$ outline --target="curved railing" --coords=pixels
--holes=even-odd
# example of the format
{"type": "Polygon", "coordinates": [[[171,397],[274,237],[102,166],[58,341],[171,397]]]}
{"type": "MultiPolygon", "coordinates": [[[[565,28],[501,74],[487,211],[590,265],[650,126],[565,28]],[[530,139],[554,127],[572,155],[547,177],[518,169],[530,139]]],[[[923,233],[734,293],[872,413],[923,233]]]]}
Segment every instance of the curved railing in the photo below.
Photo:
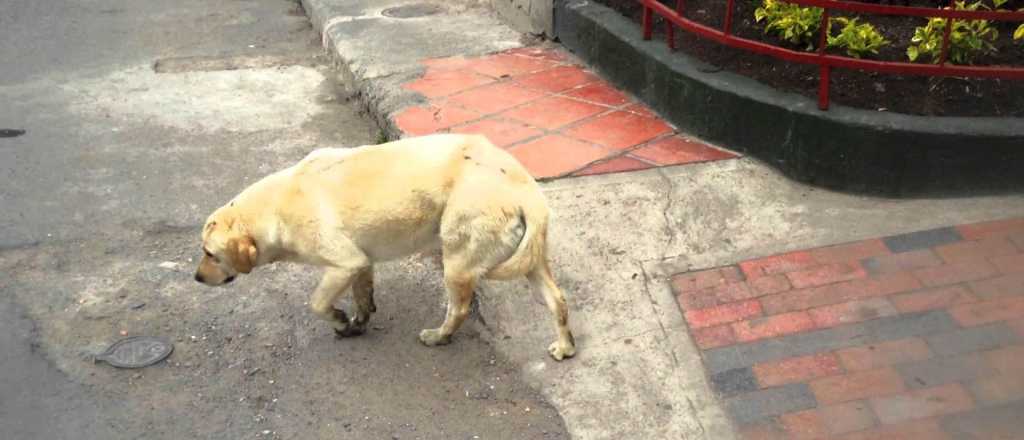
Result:
{"type": "Polygon", "coordinates": [[[667,24],[666,35],[669,48],[675,49],[674,30],[676,26],[702,37],[736,48],[768,55],[784,60],[819,66],[819,78],[818,103],[820,109],[827,110],[829,105],[830,73],[833,67],[890,73],[932,76],[954,76],[1024,80],[1024,66],[979,66],[950,64],[946,62],[950,43],[950,34],[953,20],[958,19],[1024,22],[1024,12],[996,11],[980,11],[894,6],[835,0],[783,0],[790,3],[823,9],[819,31],[819,43],[816,52],[801,52],[733,35],[731,29],[736,0],[728,0],[722,29],[717,29],[683,17],[685,0],[677,0],[674,9],[656,0],[638,0],[643,7],[642,29],[644,39],[651,39],[653,32],[653,12],[663,17],[667,24]],[[825,52],[830,10],[871,13],[871,14],[945,18],[952,20],[945,29],[939,64],[928,64],[860,59],[825,52]]]}

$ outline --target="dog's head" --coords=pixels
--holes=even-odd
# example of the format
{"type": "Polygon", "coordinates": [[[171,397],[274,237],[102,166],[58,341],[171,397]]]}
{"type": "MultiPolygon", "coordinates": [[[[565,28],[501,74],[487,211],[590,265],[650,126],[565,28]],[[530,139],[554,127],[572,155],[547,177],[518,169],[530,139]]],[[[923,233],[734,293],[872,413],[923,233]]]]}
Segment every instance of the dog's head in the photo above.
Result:
{"type": "Polygon", "coordinates": [[[202,231],[203,256],[200,262],[195,275],[196,281],[212,286],[222,285],[233,281],[238,274],[249,274],[257,259],[258,251],[255,242],[245,226],[239,219],[237,210],[230,206],[226,206],[214,212],[208,219],[202,231]]]}

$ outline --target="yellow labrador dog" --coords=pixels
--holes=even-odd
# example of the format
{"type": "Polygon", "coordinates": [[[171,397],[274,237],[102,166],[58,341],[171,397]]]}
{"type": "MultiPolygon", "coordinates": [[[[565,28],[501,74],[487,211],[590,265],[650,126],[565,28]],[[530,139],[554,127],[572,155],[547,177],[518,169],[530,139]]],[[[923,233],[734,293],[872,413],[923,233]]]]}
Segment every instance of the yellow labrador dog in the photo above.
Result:
{"type": "Polygon", "coordinates": [[[209,217],[202,232],[204,254],[194,278],[210,286],[223,285],[259,266],[282,260],[325,267],[325,272],[309,303],[314,313],[331,324],[340,337],[362,334],[375,307],[373,299],[373,264],[439,246],[443,255],[444,281],[448,298],[447,314],[440,328],[423,330],[418,339],[428,346],[447,344],[467,316],[479,278],[508,279],[525,276],[535,290],[541,291],[553,316],[558,339],[548,347],[552,358],[559,360],[575,355],[574,339],[568,327],[568,314],[564,298],[554,280],[547,261],[547,233],[549,210],[537,184],[517,160],[479,135],[438,134],[349,149],[329,148],[315,150],[295,165],[267,176],[250,186],[209,217]],[[333,303],[351,287],[356,314],[351,319],[333,303]]]}

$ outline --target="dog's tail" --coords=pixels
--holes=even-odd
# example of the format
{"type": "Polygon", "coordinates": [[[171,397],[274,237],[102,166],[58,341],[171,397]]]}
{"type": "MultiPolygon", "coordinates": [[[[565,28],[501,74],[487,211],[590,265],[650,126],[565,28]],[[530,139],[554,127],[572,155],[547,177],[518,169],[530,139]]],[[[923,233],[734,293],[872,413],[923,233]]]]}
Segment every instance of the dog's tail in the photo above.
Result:
{"type": "Polygon", "coordinates": [[[543,264],[546,258],[547,244],[547,233],[549,210],[543,200],[539,200],[534,203],[527,204],[519,208],[520,221],[524,223],[525,231],[515,251],[510,257],[493,268],[486,274],[486,278],[497,279],[509,279],[524,276],[539,264],[543,264]]]}

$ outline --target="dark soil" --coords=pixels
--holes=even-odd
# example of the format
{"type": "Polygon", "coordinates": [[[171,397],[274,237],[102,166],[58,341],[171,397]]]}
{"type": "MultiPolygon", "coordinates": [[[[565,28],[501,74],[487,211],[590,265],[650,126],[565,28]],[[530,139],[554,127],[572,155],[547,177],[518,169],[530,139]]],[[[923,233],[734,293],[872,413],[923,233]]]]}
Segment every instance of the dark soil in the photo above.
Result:
{"type": "MultiPolygon", "coordinates": [[[[921,115],[950,116],[1024,116],[1024,81],[949,77],[906,76],[835,68],[832,72],[831,102],[857,108],[921,115]]],[[[736,49],[677,30],[676,37],[679,50],[724,70],[744,75],[782,90],[798,93],[816,100],[819,83],[817,66],[786,62],[770,57],[736,49]]],[[[927,19],[910,17],[870,15],[860,17],[860,21],[872,23],[890,42],[874,59],[907,62],[906,48],[916,27],[924,25],[927,19]]],[[[1004,65],[1024,67],[1024,42],[1012,41],[1012,34],[1018,23],[994,22],[1000,38],[994,43],[998,50],[995,55],[981,57],[975,60],[976,65],[1004,65]]],[[[763,24],[754,21],[754,12],[761,0],[736,0],[732,30],[737,36],[801,50],[763,32],[763,24]]],[[[686,0],[684,15],[688,18],[721,29],[727,0],[686,0]]],[[[640,4],[634,0],[596,0],[638,23],[637,33],[642,12],[640,4]]],[[[655,38],[665,41],[665,23],[655,14],[655,38]]],[[[934,0],[910,0],[910,6],[934,7],[934,0]]],[[[1024,8],[1024,0],[1011,0],[1004,8],[1024,8]]],[[[673,0],[661,0],[666,4],[675,5],[673,0]]]]}

